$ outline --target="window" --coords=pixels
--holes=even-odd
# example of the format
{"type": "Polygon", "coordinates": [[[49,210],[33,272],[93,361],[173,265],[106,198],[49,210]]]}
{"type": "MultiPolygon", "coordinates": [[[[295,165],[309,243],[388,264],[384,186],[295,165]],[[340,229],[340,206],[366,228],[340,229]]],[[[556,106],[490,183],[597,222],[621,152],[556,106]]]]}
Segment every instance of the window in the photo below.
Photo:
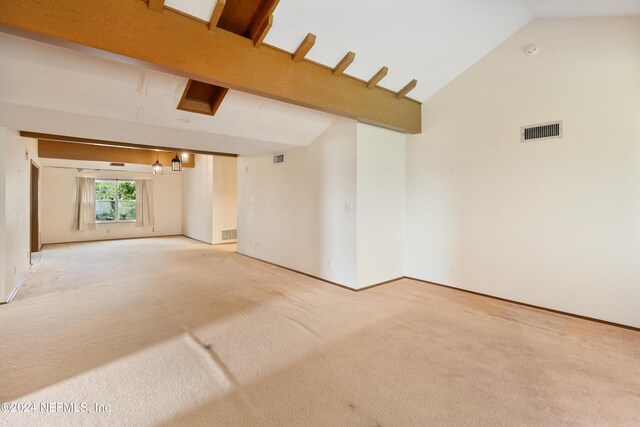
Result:
{"type": "Polygon", "coordinates": [[[135,221],[136,215],[136,187],[134,181],[106,180],[96,180],[96,222],[118,222],[135,221]]]}

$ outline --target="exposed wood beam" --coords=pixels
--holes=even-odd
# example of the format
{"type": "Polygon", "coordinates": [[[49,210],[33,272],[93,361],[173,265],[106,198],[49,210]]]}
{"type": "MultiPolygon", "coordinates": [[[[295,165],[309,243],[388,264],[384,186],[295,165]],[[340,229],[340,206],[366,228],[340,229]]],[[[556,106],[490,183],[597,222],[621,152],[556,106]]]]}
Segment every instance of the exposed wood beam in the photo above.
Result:
{"type": "Polygon", "coordinates": [[[262,15],[265,11],[269,9],[269,4],[276,0],[228,0],[217,27],[244,37],[252,39],[252,31],[259,27],[261,21],[258,16],[259,15],[266,20],[271,13],[262,15]]]}
{"type": "Polygon", "coordinates": [[[261,46],[264,39],[271,28],[273,24],[273,15],[270,15],[268,19],[264,21],[263,28],[256,32],[255,36],[253,39],[254,47],[257,47],[256,48],[261,46]]]}
{"type": "Polygon", "coordinates": [[[349,67],[354,60],[355,58],[355,53],[351,51],[349,51],[345,56],[336,66],[333,70],[333,75],[334,75],[338,76],[343,74],[345,70],[349,67]]]}
{"type": "Polygon", "coordinates": [[[180,100],[178,104],[177,109],[185,111],[210,115],[215,115],[229,89],[218,86],[202,82],[196,81],[190,79],[187,84],[180,100]]]}
{"type": "Polygon", "coordinates": [[[405,96],[408,93],[415,88],[417,84],[417,81],[418,80],[414,79],[410,82],[399,91],[396,95],[397,98],[401,98],[405,96]]]}
{"type": "MultiPolygon", "coordinates": [[[[279,0],[266,0],[261,3],[261,7],[255,11],[248,29],[249,37],[255,41],[263,31],[267,24],[267,20],[273,22],[273,15],[275,10],[279,3],[279,0]]],[[[272,26],[269,23],[269,28],[272,26]]]]}
{"type": "Polygon", "coordinates": [[[308,33],[304,40],[301,43],[295,52],[292,56],[293,62],[300,63],[313,46],[315,43],[316,37],[313,33],[308,33]]]}
{"type": "MultiPolygon", "coordinates": [[[[133,164],[152,165],[157,159],[165,166],[171,166],[171,161],[176,154],[175,152],[160,151],[144,149],[136,149],[99,145],[92,145],[80,143],[73,143],[39,139],[38,142],[38,156],[42,158],[48,158],[72,160],[87,161],[94,161],[133,164]]],[[[189,162],[183,162],[182,166],[186,168],[194,168],[195,156],[190,156],[189,162]]],[[[176,153],[180,156],[180,151],[176,153]]]]}
{"type": "Polygon", "coordinates": [[[165,0],[148,0],[148,8],[155,11],[160,12],[163,10],[165,0]]]}
{"type": "Polygon", "coordinates": [[[153,146],[141,144],[122,142],[118,141],[102,140],[87,138],[67,136],[34,132],[26,131],[20,131],[20,136],[29,138],[40,139],[62,142],[67,142],[84,144],[122,147],[158,150],[170,152],[187,152],[195,154],[212,155],[230,157],[237,157],[237,154],[229,153],[223,153],[201,150],[197,150],[163,146],[153,146]]]}
{"type": "MultiPolygon", "coordinates": [[[[195,80],[189,79],[186,85],[180,100],[178,104],[177,109],[195,112],[200,112],[205,113],[209,110],[207,106],[201,107],[204,109],[201,111],[192,111],[192,109],[188,109],[184,108],[185,102],[188,101],[188,94],[192,85],[194,81],[195,80]]],[[[196,107],[195,109],[197,110],[200,108],[196,107]]]]}
{"type": "Polygon", "coordinates": [[[333,76],[332,69],[309,61],[294,64],[289,54],[263,44],[260,49],[255,49],[251,40],[224,30],[209,31],[206,24],[185,17],[166,9],[161,13],[150,13],[145,2],[138,0],[123,0],[116,2],[100,0],[41,0],[37,2],[19,1],[0,1],[0,24],[5,24],[4,31],[50,43],[76,49],[94,55],[132,63],[212,84],[306,107],[409,133],[421,133],[421,104],[406,97],[397,100],[395,92],[380,88],[367,89],[361,81],[347,75],[333,76]]]}
{"type": "Polygon", "coordinates": [[[215,6],[210,20],[208,26],[209,24],[209,30],[212,31],[216,29],[219,21],[224,9],[225,3],[226,5],[226,0],[218,0],[215,6]]]}
{"type": "Polygon", "coordinates": [[[176,108],[179,110],[195,113],[210,115],[213,115],[211,105],[209,102],[186,99],[182,99],[176,108]]]}
{"type": "Polygon", "coordinates": [[[217,87],[216,91],[212,96],[210,100],[211,110],[211,115],[215,115],[222,102],[226,95],[229,89],[221,87],[217,87]]]}
{"type": "Polygon", "coordinates": [[[209,21],[193,16],[188,13],[165,4],[164,9],[164,10],[168,10],[172,12],[193,20],[196,20],[201,23],[207,25],[209,21]]]}
{"type": "Polygon", "coordinates": [[[388,67],[384,66],[367,82],[367,88],[372,88],[376,86],[387,74],[388,72],[388,67]]]}

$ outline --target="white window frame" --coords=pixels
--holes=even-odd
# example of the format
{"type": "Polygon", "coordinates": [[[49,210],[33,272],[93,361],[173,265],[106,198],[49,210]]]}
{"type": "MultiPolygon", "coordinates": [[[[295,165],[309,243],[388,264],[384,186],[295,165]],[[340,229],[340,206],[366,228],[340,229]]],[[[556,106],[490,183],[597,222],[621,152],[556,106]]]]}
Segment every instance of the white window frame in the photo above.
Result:
{"type": "MultiPolygon", "coordinates": [[[[119,203],[120,203],[118,191],[119,183],[122,182],[132,182],[135,186],[135,180],[125,179],[96,179],[96,183],[101,182],[115,182],[116,186],[115,210],[114,220],[96,220],[96,224],[122,223],[131,223],[136,221],[135,219],[131,220],[119,220],[119,203]]],[[[108,200],[98,200],[96,197],[96,206],[98,202],[113,202],[108,200]]],[[[136,211],[137,213],[137,199],[132,201],[135,203],[136,211]]],[[[122,200],[123,202],[132,202],[128,200],[122,200]]]]}

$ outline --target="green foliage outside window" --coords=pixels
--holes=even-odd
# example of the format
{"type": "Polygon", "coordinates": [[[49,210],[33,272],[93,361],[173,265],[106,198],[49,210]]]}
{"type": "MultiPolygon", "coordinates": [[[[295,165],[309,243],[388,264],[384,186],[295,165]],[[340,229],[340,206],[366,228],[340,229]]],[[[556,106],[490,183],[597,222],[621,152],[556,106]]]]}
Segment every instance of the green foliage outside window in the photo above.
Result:
{"type": "Polygon", "coordinates": [[[112,201],[115,200],[116,188],[116,181],[96,181],[96,200],[108,200],[112,201]]]}
{"type": "Polygon", "coordinates": [[[96,221],[115,221],[115,202],[105,201],[96,201],[96,221]]]}
{"type": "Polygon", "coordinates": [[[135,182],[131,181],[96,181],[96,220],[100,222],[109,221],[131,221],[136,219],[136,189],[135,182]]]}
{"type": "Polygon", "coordinates": [[[118,195],[119,200],[136,200],[136,187],[134,182],[128,181],[119,182],[118,189],[118,195]]]}
{"type": "Polygon", "coordinates": [[[119,220],[123,221],[136,220],[136,201],[121,201],[118,206],[119,220]]]}

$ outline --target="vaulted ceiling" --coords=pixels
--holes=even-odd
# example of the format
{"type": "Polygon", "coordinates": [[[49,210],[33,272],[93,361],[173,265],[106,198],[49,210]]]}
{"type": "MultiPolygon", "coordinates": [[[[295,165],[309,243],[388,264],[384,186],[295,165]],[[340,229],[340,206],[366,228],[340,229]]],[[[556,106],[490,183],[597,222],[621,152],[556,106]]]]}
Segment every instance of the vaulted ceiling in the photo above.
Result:
{"type": "MultiPolygon", "coordinates": [[[[326,129],[334,119],[333,115],[233,90],[229,91],[214,116],[196,114],[176,109],[188,82],[186,78],[108,59],[8,34],[0,34],[0,125],[33,131],[227,152],[242,154],[261,154],[282,151],[288,147],[307,145],[326,129]]],[[[280,0],[273,17],[273,25],[263,42],[289,52],[294,52],[308,33],[316,34],[316,41],[305,58],[332,68],[351,50],[357,54],[345,73],[367,82],[384,65],[390,70],[378,85],[396,92],[413,79],[418,79],[418,86],[408,95],[423,102],[533,18],[640,14],[640,0],[406,0],[392,2],[377,0],[280,0]]],[[[217,0],[165,0],[164,6],[209,22],[217,0]]],[[[3,32],[12,32],[12,28],[2,27],[3,32]]]]}

